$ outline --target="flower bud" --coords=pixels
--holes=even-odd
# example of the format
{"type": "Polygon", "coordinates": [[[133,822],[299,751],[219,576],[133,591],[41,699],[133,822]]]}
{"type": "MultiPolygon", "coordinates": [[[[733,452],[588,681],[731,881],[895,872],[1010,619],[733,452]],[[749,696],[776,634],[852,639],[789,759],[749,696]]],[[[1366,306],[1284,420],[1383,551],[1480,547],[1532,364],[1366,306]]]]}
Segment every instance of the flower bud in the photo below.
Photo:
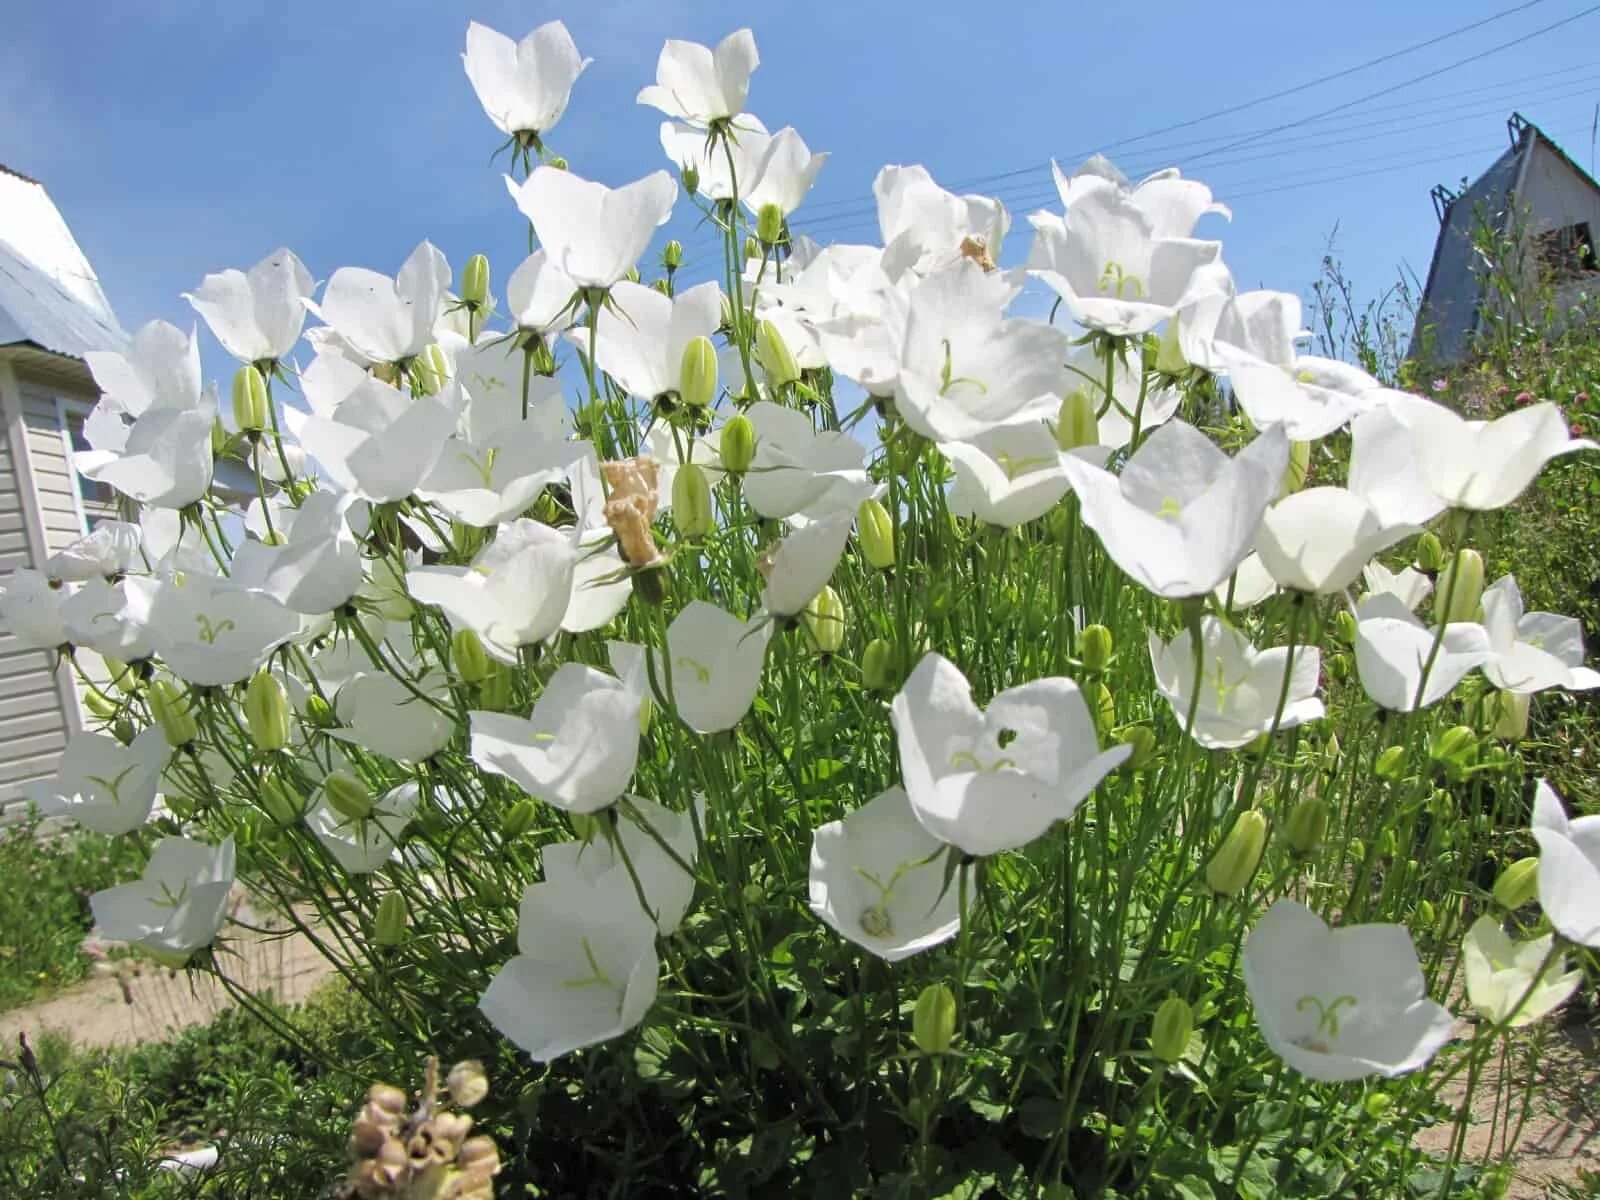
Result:
{"type": "Polygon", "coordinates": [[[142,682],[138,673],[129,664],[107,656],[102,657],[112,684],[125,695],[136,695],[142,682]]]}
{"type": "Polygon", "coordinates": [[[1358,837],[1351,837],[1347,845],[1349,860],[1359,863],[1364,862],[1367,856],[1367,848],[1364,840],[1358,837]]]}
{"type": "Polygon", "coordinates": [[[768,203],[761,206],[757,214],[757,237],[766,246],[774,246],[783,240],[784,214],[781,208],[775,203],[768,203]]]}
{"type": "Polygon", "coordinates": [[[449,377],[448,363],[440,347],[436,344],[428,344],[411,361],[411,377],[420,394],[430,396],[439,394],[449,377]]]}
{"type": "Polygon", "coordinates": [[[863,555],[869,564],[876,569],[887,570],[894,566],[896,558],[893,521],[886,507],[878,499],[870,498],[859,504],[857,516],[857,534],[863,555]]]}
{"type": "Polygon", "coordinates": [[[845,610],[842,600],[835,589],[825,585],[810,602],[802,613],[802,619],[817,650],[824,654],[836,653],[843,644],[845,628],[845,610]]]}
{"type": "Polygon", "coordinates": [[[889,642],[881,638],[873,638],[864,648],[861,663],[862,684],[870,690],[878,691],[891,689],[895,681],[893,675],[894,658],[893,649],[889,642]]]}
{"type": "Polygon", "coordinates": [[[1162,373],[1173,376],[1179,376],[1189,369],[1190,364],[1183,353],[1181,344],[1180,327],[1181,316],[1175,315],[1167,323],[1158,345],[1155,360],[1155,369],[1162,373]]]}
{"type": "Polygon", "coordinates": [[[480,685],[479,701],[486,710],[504,712],[509,710],[514,696],[514,680],[512,672],[497,664],[490,664],[489,675],[480,685]]]}
{"type": "Polygon", "coordinates": [[[1514,912],[1532,901],[1537,894],[1539,861],[1537,857],[1529,856],[1511,863],[1493,883],[1492,894],[1495,901],[1509,911],[1514,912]]]}
{"type": "Polygon", "coordinates": [[[1375,774],[1380,778],[1394,782],[1404,777],[1406,768],[1406,752],[1403,746],[1389,746],[1377,756],[1374,767],[1375,774]]]}
{"type": "Polygon", "coordinates": [[[1086,696],[1090,704],[1096,722],[1097,730],[1103,735],[1116,724],[1116,716],[1114,696],[1109,687],[1103,682],[1090,684],[1086,691],[1086,696]]]}
{"type": "Polygon", "coordinates": [[[1055,433],[1057,444],[1061,450],[1066,451],[1098,444],[1098,421],[1094,403],[1085,389],[1079,388],[1064,398],[1059,408],[1055,433]]]}
{"type": "Polygon", "coordinates": [[[1204,875],[1207,886],[1218,895],[1238,895],[1248,886],[1258,867],[1266,844],[1267,822],[1262,813],[1253,809],[1240,814],[1205,869],[1204,875]]]}
{"type": "Polygon", "coordinates": [[[761,248],[757,239],[753,236],[747,236],[744,243],[744,257],[748,260],[761,258],[761,248]]]}
{"type": "Polygon", "coordinates": [[[691,463],[681,466],[676,472],[672,486],[673,522],[680,536],[691,539],[701,539],[714,529],[714,513],[711,489],[705,472],[699,465],[691,463]]]}
{"type": "Polygon", "coordinates": [[[692,197],[698,192],[700,178],[698,169],[691,165],[684,165],[681,171],[681,181],[686,194],[692,197]]]}
{"type": "Polygon", "coordinates": [[[1302,798],[1293,806],[1282,828],[1283,839],[1295,855],[1305,857],[1315,852],[1325,836],[1330,821],[1330,810],[1326,802],[1317,796],[1307,796],[1302,798]]]}
{"type": "Polygon", "coordinates": [[[455,1105],[461,1108],[472,1108],[487,1096],[489,1088],[486,1072],[481,1062],[474,1060],[465,1060],[453,1066],[446,1078],[446,1086],[455,1105]]]}
{"type": "Polygon", "coordinates": [[[786,386],[800,379],[800,369],[780,331],[771,320],[762,320],[757,327],[756,350],[757,360],[766,373],[769,384],[776,389],[786,386]]]}
{"type": "Polygon", "coordinates": [[[1358,622],[1354,614],[1347,610],[1341,610],[1333,617],[1333,625],[1337,636],[1345,645],[1354,645],[1358,634],[1358,622]]]}
{"type": "Polygon", "coordinates": [[[1476,762],[1478,754],[1478,741],[1474,730],[1464,725],[1458,725],[1436,735],[1431,741],[1429,752],[1431,758],[1445,768],[1452,778],[1461,778],[1476,762]]]}
{"type": "Polygon", "coordinates": [[[191,697],[168,680],[156,680],[149,686],[148,701],[152,714],[162,729],[170,746],[180,748],[192,742],[198,735],[198,727],[191,709],[191,697]]]}
{"type": "Polygon", "coordinates": [[[519,837],[532,827],[538,815],[537,805],[531,798],[525,797],[513,805],[508,812],[502,826],[502,833],[507,840],[519,837]]]}
{"type": "Polygon", "coordinates": [[[743,414],[736,414],[723,425],[719,446],[720,456],[724,468],[731,473],[741,473],[748,469],[753,459],[755,436],[753,425],[743,414]]]}
{"type": "Polygon", "coordinates": [[[546,160],[545,165],[557,170],[566,171],[569,169],[569,162],[564,156],[554,155],[546,160]]]}
{"type": "Polygon", "coordinates": [[[913,1041],[921,1052],[928,1055],[941,1055],[949,1050],[954,1040],[956,1027],[956,1000],[949,987],[942,983],[927,985],[918,996],[913,1015],[913,1041]]]}
{"type": "Polygon", "coordinates": [[[1380,835],[1378,847],[1379,857],[1392,860],[1398,856],[1399,850],[1398,838],[1393,828],[1385,828],[1380,835]]]}
{"type": "Polygon", "coordinates": [[[261,671],[252,677],[247,686],[243,705],[251,737],[258,749],[265,751],[279,750],[288,744],[290,731],[290,709],[287,692],[282,683],[268,671],[261,671]]]}
{"type": "Polygon", "coordinates": [[[113,723],[112,732],[117,741],[123,745],[130,745],[138,734],[131,720],[125,716],[119,718],[113,723]]]}
{"type": "Polygon", "coordinates": [[[383,896],[378,906],[374,927],[374,942],[381,947],[391,947],[399,944],[404,938],[408,921],[408,912],[404,896],[396,891],[390,891],[383,896]]]}
{"type": "Polygon", "coordinates": [[[89,687],[83,691],[83,699],[84,705],[93,715],[102,719],[110,719],[116,716],[119,706],[113,699],[97,688],[89,687]]]}
{"type": "Polygon", "coordinates": [[[487,257],[482,254],[475,254],[466,262],[461,279],[461,299],[469,306],[475,308],[485,305],[488,297],[490,276],[490,266],[487,257]]]}
{"type": "Polygon", "coordinates": [[[1422,572],[1432,574],[1438,572],[1444,564],[1444,553],[1442,544],[1439,538],[1431,532],[1424,532],[1418,539],[1415,561],[1416,568],[1422,572]]]}
{"type": "Polygon", "coordinates": [[[1499,691],[1492,694],[1490,700],[1490,710],[1494,716],[1493,735],[1511,741],[1522,741],[1528,734],[1531,696],[1526,693],[1499,691]]]}
{"type": "Polygon", "coordinates": [[[1336,733],[1330,731],[1322,749],[1321,768],[1327,774],[1335,774],[1339,767],[1342,752],[1342,748],[1336,733]]]}
{"type": "Polygon", "coordinates": [[[1433,592],[1435,617],[1440,623],[1457,622],[1472,622],[1478,619],[1486,570],[1481,556],[1476,550],[1464,549],[1458,552],[1453,563],[1440,572],[1433,592]]]}
{"type": "Polygon", "coordinates": [[[232,409],[235,423],[241,431],[261,431],[268,423],[268,401],[266,383],[259,370],[254,365],[244,365],[235,373],[232,384],[232,409]]]}
{"type": "Polygon", "coordinates": [[[328,775],[322,785],[324,797],[332,808],[341,815],[351,820],[361,820],[369,816],[373,808],[373,799],[366,785],[349,772],[335,771],[328,775]]]}
{"type": "Polygon", "coordinates": [[[1373,1091],[1367,1095],[1363,1102],[1364,1107],[1368,1115],[1374,1119],[1379,1119],[1392,1107],[1393,1099],[1388,1094],[1378,1091],[1373,1091]]]}
{"type": "Polygon", "coordinates": [[[214,417],[210,433],[210,449],[213,457],[219,457],[224,453],[228,445],[229,437],[220,416],[214,417]]]}
{"type": "Polygon", "coordinates": [[[712,404],[716,397],[719,371],[716,350],[710,339],[702,335],[690,339],[686,345],[680,362],[679,399],[690,408],[704,408],[712,404]]]}
{"type": "Polygon", "coordinates": [[[457,675],[466,683],[480,683],[489,677],[492,668],[480,636],[471,628],[463,628],[456,631],[451,640],[451,661],[457,675]]]}
{"type": "Polygon", "coordinates": [[[668,241],[663,249],[662,260],[664,267],[669,271],[677,270],[682,266],[683,258],[683,247],[680,241],[674,239],[668,241]]]}
{"type": "Polygon", "coordinates": [[[1142,771],[1148,768],[1156,757],[1158,746],[1156,734],[1151,727],[1143,725],[1134,725],[1124,730],[1120,736],[1120,741],[1132,747],[1132,751],[1127,761],[1127,766],[1134,771],[1142,771]]]}
{"type": "Polygon", "coordinates": [[[1436,918],[1436,912],[1433,904],[1427,898],[1420,899],[1414,909],[1416,924],[1423,928],[1430,928],[1434,925],[1436,918]]]}
{"type": "Polygon", "coordinates": [[[1310,471],[1311,443],[1307,441],[1291,441],[1288,460],[1278,494],[1280,499],[1299,491],[1304,487],[1310,471]]]}
{"type": "Polygon", "coordinates": [[[278,824],[285,827],[295,824],[304,816],[307,806],[305,799],[285,780],[276,776],[268,776],[262,783],[259,794],[260,805],[269,817],[278,824]]]}
{"type": "Polygon", "coordinates": [[[1176,994],[1169,996],[1158,1008],[1154,1017],[1150,1039],[1151,1051],[1158,1060],[1171,1065],[1180,1061],[1188,1045],[1193,1031],[1194,1015],[1191,1006],[1176,994]]]}
{"type": "Polygon", "coordinates": [[[1114,641],[1112,632],[1102,624],[1093,624],[1082,630],[1079,639],[1079,657],[1086,671],[1097,673],[1105,671],[1111,662],[1114,650],[1114,641]]]}
{"type": "Polygon", "coordinates": [[[305,716],[310,723],[318,727],[330,727],[337,723],[337,718],[330,704],[323,697],[314,695],[305,700],[305,716]]]}

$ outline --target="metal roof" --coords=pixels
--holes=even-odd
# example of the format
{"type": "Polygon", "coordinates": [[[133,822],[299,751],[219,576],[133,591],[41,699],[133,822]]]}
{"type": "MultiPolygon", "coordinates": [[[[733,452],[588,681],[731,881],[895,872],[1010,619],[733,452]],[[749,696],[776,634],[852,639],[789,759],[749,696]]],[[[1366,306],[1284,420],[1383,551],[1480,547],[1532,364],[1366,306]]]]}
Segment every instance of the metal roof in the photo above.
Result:
{"type": "Polygon", "coordinates": [[[129,342],[84,254],[41,183],[0,164],[0,346],[26,342],[56,354],[79,359],[88,351],[121,349],[129,342]]]}

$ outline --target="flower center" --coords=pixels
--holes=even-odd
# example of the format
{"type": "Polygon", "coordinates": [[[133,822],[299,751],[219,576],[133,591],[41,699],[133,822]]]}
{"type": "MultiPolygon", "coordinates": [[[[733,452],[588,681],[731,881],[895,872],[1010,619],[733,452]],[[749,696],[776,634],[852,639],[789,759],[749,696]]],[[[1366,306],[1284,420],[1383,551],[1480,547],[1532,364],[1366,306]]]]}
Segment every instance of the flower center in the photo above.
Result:
{"type": "Polygon", "coordinates": [[[207,614],[196,614],[195,619],[199,629],[199,638],[208,645],[214,644],[217,638],[228,631],[237,629],[236,623],[231,619],[225,619],[214,624],[207,614]]]}
{"type": "Polygon", "coordinates": [[[1358,1001],[1353,995],[1343,994],[1326,1001],[1319,996],[1308,994],[1298,999],[1295,1008],[1298,1013],[1314,1008],[1317,1015],[1317,1025],[1311,1034],[1294,1039],[1294,1045],[1320,1053],[1332,1053],[1330,1042],[1339,1037],[1340,1009],[1346,1007],[1353,1009],[1358,1008],[1358,1001]]]}
{"type": "Polygon", "coordinates": [[[870,905],[863,909],[859,919],[860,926],[869,935],[875,937],[890,937],[894,931],[893,923],[887,909],[881,905],[870,905]]]}
{"type": "Polygon", "coordinates": [[[1017,769],[1016,761],[1008,757],[1001,757],[986,763],[971,751],[963,750],[950,755],[950,767],[957,769],[966,769],[986,774],[1008,769],[1017,769]]]}
{"type": "Polygon", "coordinates": [[[99,786],[110,794],[114,803],[120,804],[121,800],[119,792],[120,786],[123,780],[136,769],[136,764],[127,767],[116,775],[108,779],[92,775],[84,776],[88,781],[99,786]]]}
{"type": "Polygon", "coordinates": [[[710,684],[711,670],[699,662],[686,656],[681,656],[675,662],[676,666],[682,668],[686,667],[693,671],[698,681],[702,685],[710,684]]]}
{"type": "Polygon", "coordinates": [[[941,384],[938,395],[943,397],[950,393],[955,386],[963,384],[976,388],[980,394],[987,394],[986,384],[974,377],[953,376],[952,347],[951,342],[948,338],[942,340],[944,351],[944,360],[941,370],[941,384]]]}
{"type": "Polygon", "coordinates": [[[1118,299],[1130,298],[1136,300],[1142,300],[1146,292],[1142,282],[1137,276],[1130,273],[1120,264],[1113,261],[1107,261],[1099,280],[1099,287],[1102,292],[1109,292],[1118,299]],[[1128,296],[1124,297],[1124,290],[1128,291],[1128,296]]]}

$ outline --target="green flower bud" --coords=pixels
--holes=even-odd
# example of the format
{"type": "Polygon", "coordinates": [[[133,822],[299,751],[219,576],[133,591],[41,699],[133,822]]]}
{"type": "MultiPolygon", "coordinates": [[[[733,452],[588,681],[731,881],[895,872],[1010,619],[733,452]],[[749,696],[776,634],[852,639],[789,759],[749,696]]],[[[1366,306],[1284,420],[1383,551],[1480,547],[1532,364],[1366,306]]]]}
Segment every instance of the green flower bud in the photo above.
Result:
{"type": "Polygon", "coordinates": [[[1293,806],[1282,828],[1283,839],[1295,855],[1305,857],[1314,853],[1326,835],[1330,819],[1329,805],[1319,797],[1307,796],[1302,798],[1293,806]]]}
{"type": "Polygon", "coordinates": [[[267,815],[280,826],[290,826],[302,819],[308,807],[305,797],[296,791],[287,781],[275,776],[270,776],[263,781],[259,795],[260,805],[267,815]]]}
{"type": "Polygon", "coordinates": [[[104,720],[115,717],[119,709],[118,703],[97,688],[89,687],[83,691],[83,698],[84,706],[95,716],[104,720]]]}
{"type": "Polygon", "coordinates": [[[761,258],[761,249],[760,244],[754,236],[747,236],[744,243],[744,257],[748,260],[761,258]]]}
{"type": "Polygon", "coordinates": [[[1494,717],[1492,732],[1494,736],[1515,742],[1526,739],[1529,726],[1531,695],[1524,693],[1498,691],[1491,694],[1490,710],[1494,717]]]}
{"type": "Polygon", "coordinates": [[[514,696],[514,679],[512,673],[499,664],[491,664],[489,674],[480,684],[479,701],[486,710],[504,712],[510,709],[514,696]]]}
{"type": "Polygon", "coordinates": [[[681,181],[686,194],[692,197],[698,192],[699,180],[699,172],[693,165],[685,165],[681,171],[681,181]]]}
{"type": "Polygon", "coordinates": [[[955,588],[949,579],[941,578],[934,582],[929,591],[927,605],[929,614],[935,618],[942,618],[949,614],[955,603],[955,588]]]}
{"type": "Polygon", "coordinates": [[[192,742],[198,735],[198,727],[192,711],[192,701],[190,695],[168,680],[156,680],[149,686],[148,701],[152,714],[162,729],[170,746],[180,748],[192,742]]]}
{"type": "Polygon", "coordinates": [[[1364,862],[1367,856],[1367,848],[1364,840],[1358,837],[1350,837],[1348,844],[1348,850],[1351,861],[1358,863],[1364,862]]]}
{"type": "Polygon", "coordinates": [[[374,802],[369,790],[363,782],[348,772],[336,771],[328,775],[322,785],[324,798],[337,813],[351,820],[362,820],[371,814],[374,802]]]}
{"type": "Polygon", "coordinates": [[[664,267],[669,271],[677,270],[682,266],[683,258],[683,247],[680,241],[674,239],[668,241],[663,249],[662,260],[664,267]]]}
{"type": "Polygon", "coordinates": [[[1375,1091],[1368,1094],[1364,1100],[1363,1104],[1368,1115],[1375,1119],[1379,1119],[1392,1107],[1393,1101],[1391,1097],[1385,1093],[1375,1091]]]}
{"type": "Polygon", "coordinates": [[[757,359],[767,376],[769,384],[775,388],[784,387],[800,379],[800,370],[780,331],[771,320],[762,320],[757,327],[756,348],[757,359]]]}
{"type": "Polygon", "coordinates": [[[894,652],[889,642],[882,638],[873,638],[864,649],[861,662],[862,681],[865,687],[873,691],[889,690],[894,684],[894,652]]]}
{"type": "Polygon", "coordinates": [[[522,836],[533,826],[538,814],[537,803],[530,798],[524,797],[513,805],[508,812],[502,828],[503,835],[508,840],[522,836]]]}
{"type": "Polygon", "coordinates": [[[1182,352],[1180,337],[1180,316],[1174,316],[1167,323],[1164,333],[1160,339],[1156,354],[1155,370],[1173,376],[1181,375],[1191,366],[1182,352]]]}
{"type": "Polygon", "coordinates": [[[487,257],[482,254],[474,254],[466,263],[462,273],[460,294],[463,302],[474,308],[485,305],[488,297],[490,280],[490,266],[487,257]]]}
{"type": "Polygon", "coordinates": [[[757,214],[757,236],[761,242],[767,246],[774,246],[783,240],[784,224],[784,213],[776,203],[768,203],[761,206],[757,214]]]}
{"type": "Polygon", "coordinates": [[[451,641],[451,662],[459,678],[468,683],[480,683],[488,677],[492,669],[481,638],[475,631],[469,628],[462,628],[453,635],[451,641]]]}
{"type": "Polygon", "coordinates": [[[1248,886],[1258,867],[1265,847],[1268,827],[1264,814],[1253,809],[1240,814],[1205,868],[1204,877],[1209,890],[1220,895],[1238,895],[1248,886]]]}
{"type": "Polygon", "coordinates": [[[133,695],[137,693],[142,683],[138,673],[128,664],[114,658],[102,656],[112,684],[125,695],[133,695]]]}
{"type": "Polygon", "coordinates": [[[1154,1017],[1150,1039],[1151,1051],[1157,1059],[1170,1065],[1175,1064],[1181,1060],[1192,1035],[1194,1023],[1194,1014],[1190,1004],[1175,994],[1169,996],[1158,1008],[1154,1017]]]}
{"type": "Polygon", "coordinates": [[[704,336],[695,336],[686,344],[680,363],[679,397],[684,404],[692,408],[705,408],[715,401],[719,380],[719,371],[716,350],[710,339],[704,336]]]}
{"type": "Polygon", "coordinates": [[[1379,838],[1378,851],[1381,858],[1392,860],[1398,856],[1399,850],[1399,843],[1396,833],[1391,827],[1382,831],[1379,838]]]}
{"type": "Polygon", "coordinates": [[[232,384],[232,409],[235,423],[241,431],[261,431],[268,423],[268,400],[266,383],[259,370],[254,365],[244,365],[235,373],[232,384]]]}
{"type": "Polygon", "coordinates": [[[1416,921],[1422,928],[1430,928],[1435,924],[1436,914],[1434,906],[1427,898],[1419,900],[1414,910],[1416,921]]]}
{"type": "Polygon", "coordinates": [[[1157,737],[1153,729],[1143,725],[1135,725],[1124,730],[1120,736],[1120,741],[1131,746],[1132,750],[1126,765],[1133,771],[1142,771],[1148,768],[1156,758],[1158,748],[1157,737]]]}
{"type": "Polygon", "coordinates": [[[1415,565],[1418,570],[1430,574],[1438,572],[1444,566],[1444,552],[1441,540],[1430,531],[1421,534],[1418,541],[1415,559],[1415,565]]]}
{"type": "Polygon", "coordinates": [[[138,734],[131,720],[124,716],[116,720],[112,727],[112,732],[117,741],[124,745],[130,745],[138,734]]]}
{"type": "Polygon", "coordinates": [[[321,728],[331,727],[338,722],[330,704],[320,696],[313,695],[307,699],[305,706],[305,716],[310,723],[321,728]]]}
{"type": "Polygon", "coordinates": [[[1290,450],[1287,464],[1278,493],[1280,499],[1299,491],[1303,488],[1310,471],[1311,442],[1293,441],[1290,445],[1290,450]]]}
{"type": "Polygon", "coordinates": [[[681,466],[676,472],[671,490],[673,509],[673,520],[678,533],[685,538],[700,539],[710,533],[715,525],[712,495],[709,482],[703,469],[698,465],[692,463],[681,466]]]}
{"type": "Polygon", "coordinates": [[[1112,632],[1102,624],[1094,624],[1082,629],[1079,640],[1079,657],[1086,671],[1097,673],[1105,671],[1110,664],[1114,653],[1114,640],[1112,632]]]}
{"type": "Polygon", "coordinates": [[[741,894],[746,904],[753,906],[760,905],[767,899],[766,890],[759,881],[752,880],[744,885],[741,889],[741,894]]]}
{"type": "Polygon", "coordinates": [[[1330,732],[1323,747],[1321,765],[1322,770],[1329,775],[1337,772],[1341,757],[1342,749],[1336,733],[1330,732]]]}
{"type": "Polygon", "coordinates": [[[802,619],[817,650],[824,654],[836,653],[843,644],[845,629],[845,610],[842,600],[834,588],[825,585],[820,592],[813,598],[802,613],[802,619]]]}
{"type": "Polygon", "coordinates": [[[378,947],[390,947],[398,945],[404,938],[408,921],[408,909],[403,895],[396,891],[389,891],[380,900],[374,925],[374,941],[378,947]]]}
{"type": "Polygon", "coordinates": [[[1436,735],[1431,741],[1429,753],[1432,759],[1444,767],[1453,778],[1462,778],[1476,762],[1478,754],[1478,741],[1474,730],[1464,725],[1458,725],[1436,735]]]}
{"type": "Polygon", "coordinates": [[[1059,408],[1055,432],[1057,444],[1061,450],[1066,451],[1098,444],[1098,421],[1094,403],[1085,389],[1079,388],[1064,398],[1059,408]]]}
{"type": "Polygon", "coordinates": [[[873,568],[887,570],[894,566],[896,558],[893,521],[886,507],[878,499],[870,498],[859,504],[857,516],[857,534],[863,556],[873,568]]]}
{"type": "Polygon", "coordinates": [[[565,171],[569,169],[569,164],[567,159],[563,156],[556,155],[548,159],[545,165],[558,170],[565,171]]]}
{"type": "Polygon", "coordinates": [[[1518,860],[1507,867],[1494,882],[1492,892],[1494,900],[1507,910],[1514,912],[1531,902],[1537,894],[1539,861],[1537,857],[1529,856],[1518,860]]]}
{"type": "Polygon", "coordinates": [[[747,470],[753,459],[755,440],[755,433],[752,423],[742,414],[736,414],[725,423],[722,429],[719,447],[721,462],[726,471],[737,474],[747,470]]]}
{"type": "Polygon", "coordinates": [[[1095,718],[1097,729],[1104,736],[1116,723],[1116,715],[1114,697],[1110,688],[1103,682],[1091,683],[1085,692],[1095,718]]]}
{"type": "Polygon", "coordinates": [[[219,457],[223,455],[228,446],[229,436],[219,416],[215,416],[213,422],[210,435],[210,446],[213,457],[219,457]]]}
{"type": "Polygon", "coordinates": [[[1340,610],[1333,619],[1333,625],[1337,636],[1345,645],[1354,645],[1357,637],[1358,629],[1358,622],[1354,614],[1347,610],[1340,610]]]}
{"type": "Polygon", "coordinates": [[[603,828],[600,818],[593,814],[570,812],[568,818],[576,838],[581,841],[588,842],[597,835],[601,833],[603,828]]]}
{"type": "Polygon", "coordinates": [[[955,998],[949,987],[942,983],[927,985],[918,996],[913,1015],[913,1040],[918,1049],[926,1055],[942,1055],[950,1049],[955,1037],[957,1012],[955,998]]]}
{"type": "Polygon", "coordinates": [[[288,744],[290,732],[290,707],[287,693],[282,683],[268,671],[260,671],[248,682],[243,705],[251,737],[258,749],[265,751],[280,750],[288,744]]]}
{"type": "Polygon", "coordinates": [[[1433,593],[1435,619],[1440,622],[1470,622],[1478,620],[1485,577],[1485,567],[1481,556],[1476,550],[1464,549],[1459,551],[1453,563],[1440,572],[1433,593]]]}
{"type": "Polygon", "coordinates": [[[438,394],[449,379],[449,366],[441,348],[436,344],[429,344],[411,360],[411,378],[421,394],[430,396],[438,394]]]}
{"type": "Polygon", "coordinates": [[[1406,771],[1406,752],[1403,746],[1389,746],[1377,756],[1374,768],[1375,774],[1380,778],[1391,781],[1402,779],[1406,771]]]}

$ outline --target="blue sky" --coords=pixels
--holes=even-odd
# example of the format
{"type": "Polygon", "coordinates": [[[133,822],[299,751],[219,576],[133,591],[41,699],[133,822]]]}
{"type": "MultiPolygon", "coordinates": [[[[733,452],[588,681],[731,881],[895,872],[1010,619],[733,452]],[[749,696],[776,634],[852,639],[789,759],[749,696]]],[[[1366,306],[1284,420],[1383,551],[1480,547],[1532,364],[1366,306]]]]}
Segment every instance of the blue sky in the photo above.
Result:
{"type": "MultiPolygon", "coordinates": [[[[525,248],[525,231],[489,158],[498,141],[464,77],[459,57],[469,17],[516,36],[555,16],[565,20],[590,65],[550,143],[582,174],[616,185],[666,165],[657,138],[660,115],[633,102],[667,36],[710,42],[744,24],[754,29],[762,54],[749,105],[773,129],[790,123],[831,159],[794,224],[827,240],[875,240],[870,181],[881,164],[922,162],[947,186],[1021,169],[983,189],[1002,196],[1014,214],[1008,261],[1026,250],[1026,212],[1054,203],[1047,166],[1052,155],[1074,165],[1090,151],[1329,73],[1511,8],[1518,0],[1349,0],[1337,6],[1300,6],[1276,0],[1138,4],[893,2],[735,5],[709,0],[592,0],[582,5],[343,0],[206,3],[147,0],[94,7],[30,3],[9,14],[0,59],[0,161],[43,180],[63,210],[127,328],[159,315],[187,326],[195,319],[179,295],[211,270],[247,266],[280,244],[292,247],[321,280],[342,264],[394,271],[418,240],[430,238],[458,269],[477,250],[491,255],[497,292],[525,248]]],[[[1232,227],[1207,219],[1242,285],[1306,291],[1331,235],[1361,289],[1380,290],[1403,265],[1424,276],[1437,227],[1427,191],[1483,170],[1505,146],[1504,117],[1519,108],[1589,167],[1591,118],[1600,95],[1600,14],[1327,118],[1223,149],[1248,134],[1319,113],[1497,46],[1590,7],[1584,0],[1539,0],[1524,10],[1372,70],[1111,152],[1133,174],[1171,163],[1208,182],[1235,211],[1232,227]]],[[[694,228],[677,217],[671,228],[695,249],[694,228]]],[[[207,367],[227,369],[212,342],[207,367]]]]}

